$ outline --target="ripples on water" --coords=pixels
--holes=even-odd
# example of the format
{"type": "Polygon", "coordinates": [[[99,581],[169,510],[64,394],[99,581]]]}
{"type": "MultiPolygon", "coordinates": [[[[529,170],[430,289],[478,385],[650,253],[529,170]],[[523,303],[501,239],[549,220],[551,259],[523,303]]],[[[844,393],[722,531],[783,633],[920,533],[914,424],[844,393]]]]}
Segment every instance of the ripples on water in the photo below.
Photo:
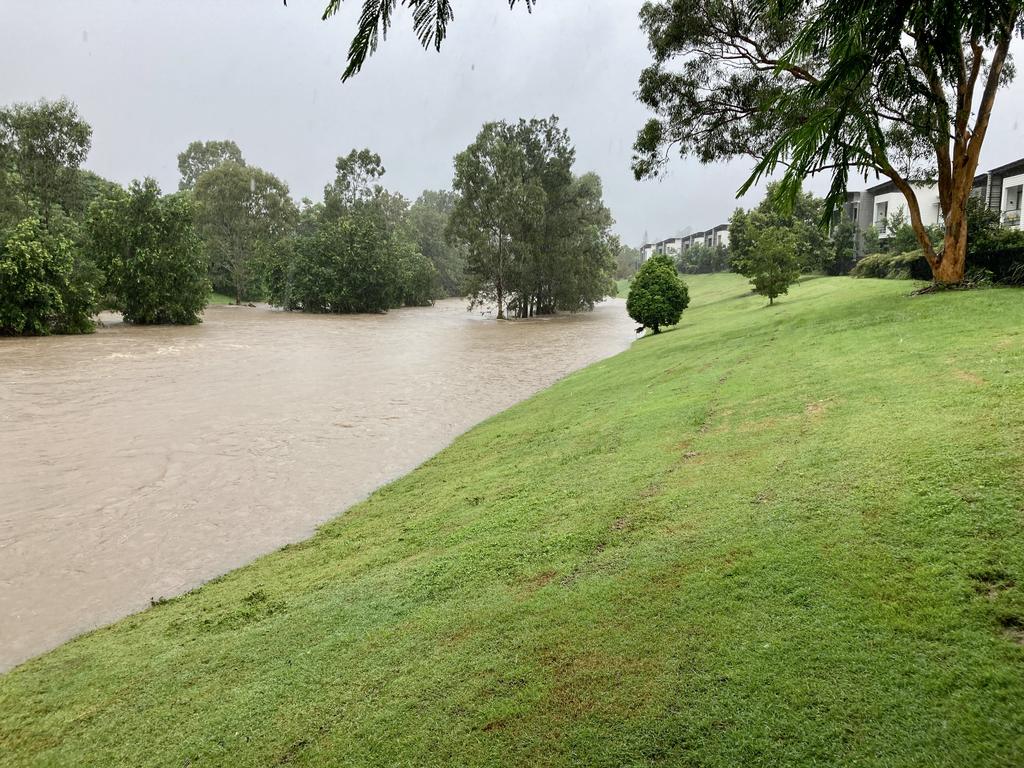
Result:
{"type": "Polygon", "coordinates": [[[431,308],[398,310],[384,315],[314,316],[235,307],[209,307],[200,326],[142,328],[113,323],[90,336],[0,340],[0,652],[0,670],[54,646],[76,634],[144,607],[152,597],[172,596],[284,544],[308,536],[316,526],[440,450],[460,432],[583,366],[623,350],[635,336],[622,301],[610,301],[587,314],[502,323],[465,312],[465,303],[451,299],[431,308]]]}

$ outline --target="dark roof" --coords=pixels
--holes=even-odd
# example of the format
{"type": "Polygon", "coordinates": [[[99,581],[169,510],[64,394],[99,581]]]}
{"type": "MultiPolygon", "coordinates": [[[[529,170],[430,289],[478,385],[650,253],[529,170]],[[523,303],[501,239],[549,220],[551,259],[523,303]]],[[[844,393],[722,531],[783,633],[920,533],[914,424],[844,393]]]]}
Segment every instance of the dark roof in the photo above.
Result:
{"type": "Polygon", "coordinates": [[[1003,176],[1012,175],[1018,171],[1024,172],[1024,158],[1022,158],[1017,160],[990,170],[989,173],[1003,176]]]}
{"type": "Polygon", "coordinates": [[[893,181],[887,181],[869,188],[866,191],[874,195],[882,194],[894,191],[896,191],[896,187],[893,181]]]}

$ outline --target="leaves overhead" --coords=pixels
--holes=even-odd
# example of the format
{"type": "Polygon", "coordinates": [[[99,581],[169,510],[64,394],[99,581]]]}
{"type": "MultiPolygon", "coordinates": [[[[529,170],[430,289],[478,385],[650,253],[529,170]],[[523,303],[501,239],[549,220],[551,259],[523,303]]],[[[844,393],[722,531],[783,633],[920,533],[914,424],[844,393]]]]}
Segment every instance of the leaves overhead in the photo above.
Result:
{"type": "MultiPolygon", "coordinates": [[[[450,0],[363,0],[357,28],[348,51],[348,64],[342,76],[344,82],[359,72],[369,56],[376,52],[379,42],[386,38],[392,23],[392,15],[399,4],[412,10],[414,31],[423,48],[439,50],[447,34],[449,23],[454,20],[454,13],[450,0]]],[[[325,20],[340,12],[343,0],[329,0],[321,18],[325,20]]],[[[531,12],[536,0],[506,0],[510,8],[518,3],[526,6],[531,12]]]]}

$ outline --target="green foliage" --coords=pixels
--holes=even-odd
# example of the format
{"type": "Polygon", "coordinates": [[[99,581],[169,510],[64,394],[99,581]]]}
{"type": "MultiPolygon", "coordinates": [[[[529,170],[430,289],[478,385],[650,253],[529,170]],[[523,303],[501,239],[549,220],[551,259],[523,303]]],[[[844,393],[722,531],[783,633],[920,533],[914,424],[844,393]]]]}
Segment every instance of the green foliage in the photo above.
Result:
{"type": "Polygon", "coordinates": [[[190,324],[199,322],[210,288],[207,276],[207,266],[193,222],[194,213],[191,201],[182,195],[161,196],[157,182],[148,178],[142,182],[135,181],[128,190],[96,202],[91,206],[87,223],[91,251],[106,274],[109,292],[126,321],[139,324],[190,324]]]}
{"type": "Polygon", "coordinates": [[[295,236],[286,238],[264,253],[262,273],[272,303],[289,309],[320,313],[384,312],[399,306],[427,306],[442,292],[438,270],[431,258],[420,251],[417,239],[427,245],[431,255],[444,265],[451,279],[459,268],[450,253],[444,253],[443,233],[447,206],[451,203],[446,193],[424,193],[413,213],[406,199],[377,183],[384,171],[379,155],[364,148],[337,159],[335,181],[325,187],[323,204],[303,200],[295,236]]]}
{"type": "Polygon", "coordinates": [[[286,308],[318,313],[376,313],[400,306],[407,293],[414,294],[417,286],[410,286],[408,292],[403,284],[403,266],[413,265],[411,271],[415,271],[416,254],[413,245],[394,232],[389,235],[381,230],[377,217],[367,208],[352,211],[338,220],[322,224],[315,234],[296,237],[292,254],[281,248],[287,260],[275,270],[275,277],[268,280],[272,302],[286,308]]]}
{"type": "Polygon", "coordinates": [[[1009,250],[1024,247],[1024,230],[1002,226],[1000,220],[1000,212],[989,208],[981,199],[972,196],[967,205],[968,255],[968,262],[984,253],[1009,250]]]}
{"type": "Polygon", "coordinates": [[[658,334],[663,326],[668,326],[677,324],[689,303],[689,296],[686,284],[678,275],[675,265],[669,256],[659,254],[648,259],[637,272],[630,286],[626,306],[629,316],[643,327],[650,328],[654,334],[658,334]]]}
{"type": "Polygon", "coordinates": [[[382,193],[383,189],[377,182],[385,173],[380,156],[368,149],[359,150],[353,149],[347,156],[336,158],[336,179],[324,188],[324,215],[327,220],[337,220],[350,208],[360,202],[364,202],[382,193]]]}
{"type": "Polygon", "coordinates": [[[631,278],[638,269],[642,261],[642,255],[638,249],[622,244],[617,236],[611,236],[609,245],[616,263],[614,278],[619,281],[631,278]]]}
{"type": "Polygon", "coordinates": [[[850,272],[851,276],[861,278],[895,279],[900,280],[913,279],[914,265],[924,261],[922,250],[918,249],[902,253],[886,252],[870,254],[859,260],[850,272]]]}
{"type": "Polygon", "coordinates": [[[438,271],[431,260],[418,251],[406,247],[401,249],[402,259],[400,264],[401,274],[399,280],[402,290],[401,306],[428,306],[433,304],[435,297],[440,293],[438,271]]]}
{"type": "Polygon", "coordinates": [[[554,117],[543,120],[520,120],[517,125],[503,122],[485,124],[473,144],[456,157],[454,187],[459,197],[449,223],[449,235],[467,248],[466,285],[474,302],[496,301],[499,320],[509,310],[518,317],[591,309],[595,302],[615,291],[611,276],[616,268],[611,249],[611,215],[603,203],[600,179],[592,173],[575,178],[571,170],[576,155],[567,133],[554,117]]]}
{"type": "Polygon", "coordinates": [[[211,280],[216,291],[235,296],[237,302],[261,298],[265,291],[261,266],[268,252],[294,231],[299,216],[285,183],[267,171],[230,160],[218,164],[201,174],[195,183],[194,194],[197,205],[196,221],[209,261],[211,280]]]}
{"type": "Polygon", "coordinates": [[[704,274],[727,271],[730,263],[729,250],[726,246],[718,244],[709,246],[703,243],[697,243],[684,250],[677,258],[677,267],[680,272],[687,274],[704,274]]]}
{"type": "Polygon", "coordinates": [[[451,191],[437,191],[425,190],[409,210],[409,225],[421,253],[433,264],[438,276],[438,295],[446,297],[463,295],[464,274],[466,263],[466,250],[464,246],[451,242],[447,236],[448,224],[457,199],[451,191]]]}
{"type": "Polygon", "coordinates": [[[31,217],[23,220],[0,235],[0,335],[44,335],[52,333],[80,333],[93,331],[94,325],[92,319],[98,299],[98,285],[100,278],[95,268],[81,257],[72,241],[58,232],[51,231],[39,218],[31,217]]]}
{"type": "Polygon", "coordinates": [[[81,208],[81,192],[79,167],[86,157],[91,145],[92,128],[80,117],[75,104],[63,98],[56,101],[42,100],[33,104],[17,104],[0,109],[0,214],[6,209],[15,208],[14,214],[27,214],[27,207],[36,207],[44,219],[49,217],[52,206],[58,206],[69,212],[81,208]],[[13,201],[18,194],[22,197],[20,203],[13,201]]]}
{"type": "Polygon", "coordinates": [[[182,152],[178,155],[177,162],[181,178],[178,189],[182,191],[193,189],[200,176],[222,164],[230,162],[242,166],[246,165],[240,149],[234,141],[225,140],[223,141],[194,141],[182,152]]]}
{"type": "Polygon", "coordinates": [[[824,266],[824,270],[827,275],[835,276],[848,274],[856,263],[856,253],[857,223],[847,216],[840,214],[838,223],[834,226],[831,235],[831,243],[830,258],[824,266]]]}
{"type": "Polygon", "coordinates": [[[830,243],[821,224],[823,207],[823,201],[810,193],[799,193],[790,207],[781,199],[781,188],[773,182],[768,187],[765,197],[757,207],[748,212],[737,208],[730,220],[730,261],[732,270],[745,275],[757,269],[748,265],[749,260],[757,258],[758,238],[767,229],[783,229],[790,233],[794,258],[798,269],[804,272],[821,272],[829,268],[835,257],[834,245],[830,243]]]}
{"type": "Polygon", "coordinates": [[[797,244],[797,237],[791,229],[776,226],[761,230],[755,241],[753,251],[743,263],[743,275],[750,278],[754,292],[768,298],[771,305],[778,296],[788,293],[788,287],[797,280],[801,272],[796,252],[797,244]]]}
{"type": "Polygon", "coordinates": [[[633,168],[637,178],[657,175],[665,165],[669,148],[707,163],[742,155],[762,156],[783,128],[797,123],[798,115],[771,108],[794,86],[772,71],[806,17],[805,5],[764,4],[745,0],[727,3],[711,0],[675,0],[671,2],[645,2],[640,17],[654,60],[641,74],[638,99],[656,114],[640,131],[635,144],[633,168]]]}

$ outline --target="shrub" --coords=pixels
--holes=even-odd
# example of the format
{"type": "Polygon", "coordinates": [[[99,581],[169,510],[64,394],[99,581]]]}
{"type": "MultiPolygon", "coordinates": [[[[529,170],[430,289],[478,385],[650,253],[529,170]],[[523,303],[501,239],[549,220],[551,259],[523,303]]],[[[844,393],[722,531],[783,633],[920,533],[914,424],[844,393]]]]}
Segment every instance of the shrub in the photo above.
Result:
{"type": "Polygon", "coordinates": [[[861,278],[898,279],[918,279],[921,273],[920,264],[924,265],[929,279],[931,275],[931,271],[921,251],[917,250],[903,253],[877,253],[866,256],[859,261],[850,272],[851,276],[861,278]]]}
{"type": "Polygon", "coordinates": [[[8,335],[91,332],[94,328],[93,317],[98,297],[97,285],[100,279],[97,270],[77,252],[72,241],[62,235],[50,232],[40,219],[32,217],[23,220],[0,237],[0,333],[8,335]]]}
{"type": "Polygon", "coordinates": [[[193,222],[192,203],[182,194],[162,196],[155,181],[147,179],[142,183],[134,182],[128,191],[118,190],[114,195],[92,204],[87,225],[90,243],[97,260],[106,272],[108,288],[117,309],[122,312],[126,321],[141,324],[192,324],[198,322],[210,291],[207,266],[193,222]]]}
{"type": "Polygon", "coordinates": [[[656,334],[660,332],[661,326],[677,324],[689,301],[688,291],[685,283],[679,277],[674,264],[668,256],[656,255],[643,264],[633,279],[627,300],[627,311],[629,316],[644,327],[649,327],[656,334]]]}

